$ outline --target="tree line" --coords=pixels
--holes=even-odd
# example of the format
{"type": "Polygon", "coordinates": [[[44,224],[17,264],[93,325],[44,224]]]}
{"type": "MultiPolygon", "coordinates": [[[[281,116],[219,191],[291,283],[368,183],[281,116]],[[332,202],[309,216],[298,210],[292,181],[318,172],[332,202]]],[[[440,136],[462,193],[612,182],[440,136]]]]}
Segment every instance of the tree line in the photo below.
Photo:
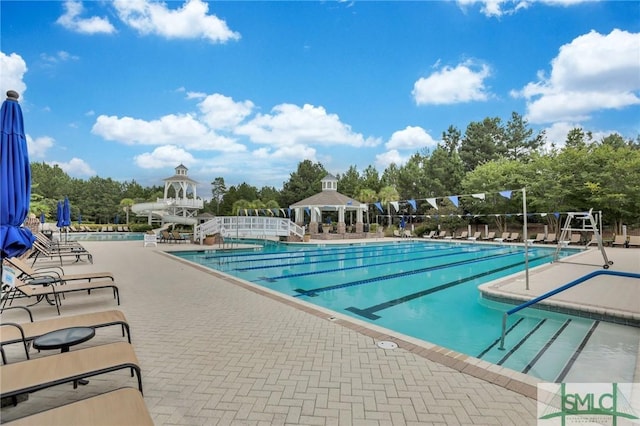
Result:
{"type": "MultiPolygon", "coordinates": [[[[569,132],[562,147],[545,147],[545,132],[534,133],[524,118],[514,112],[505,124],[498,116],[470,123],[463,133],[453,125],[442,133],[441,143],[432,150],[424,149],[414,153],[404,165],[390,164],[381,174],[371,165],[360,171],[354,166],[337,176],[339,192],[365,203],[381,203],[387,210],[391,201],[418,199],[417,212],[410,208],[404,209],[408,215],[439,215],[453,222],[461,215],[480,215],[476,221],[486,222],[490,216],[499,230],[506,227],[509,213],[521,212],[522,199],[491,196],[484,200],[464,196],[457,207],[445,199],[438,199],[438,211],[423,199],[457,194],[496,193],[501,190],[526,188],[528,209],[532,212],[602,211],[604,221],[619,233],[623,223],[635,227],[640,226],[640,138],[628,141],[615,132],[597,141],[590,132],[576,127],[569,132]]],[[[87,180],[71,178],[58,167],[40,163],[32,163],[32,213],[46,212],[48,218],[55,218],[55,204],[66,195],[72,203],[72,220],[81,212],[83,221],[94,223],[112,223],[117,214],[123,219],[133,203],[151,201],[162,197],[164,188],[160,186],[143,187],[134,181],[118,182],[108,178],[93,177],[87,180]]],[[[279,190],[270,186],[259,188],[245,182],[227,187],[223,177],[215,177],[212,182],[211,201],[205,202],[204,211],[216,215],[235,215],[244,210],[285,208],[320,191],[320,181],[329,173],[321,163],[303,160],[279,190]]],[[[555,228],[558,219],[552,214],[543,219],[555,228]]],[[[370,208],[368,221],[375,221],[376,208],[370,208]]],[[[145,220],[141,218],[131,218],[132,222],[145,220]]]]}

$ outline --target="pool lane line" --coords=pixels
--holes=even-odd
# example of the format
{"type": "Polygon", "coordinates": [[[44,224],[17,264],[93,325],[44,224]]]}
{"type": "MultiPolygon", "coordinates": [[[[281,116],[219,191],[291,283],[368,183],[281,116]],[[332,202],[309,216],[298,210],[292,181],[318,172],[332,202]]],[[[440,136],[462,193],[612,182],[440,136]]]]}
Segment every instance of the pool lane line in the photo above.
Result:
{"type": "Polygon", "coordinates": [[[520,252],[510,252],[508,253],[502,253],[485,256],[480,258],[468,259],[437,265],[411,270],[393,273],[345,283],[316,288],[308,290],[300,289],[294,289],[298,294],[293,295],[293,297],[309,296],[314,298],[318,293],[355,286],[407,276],[419,274],[456,266],[464,265],[493,259],[521,254],[520,252]]]}
{"type": "MultiPolygon", "coordinates": [[[[287,263],[286,265],[282,264],[271,265],[240,268],[235,268],[234,271],[245,272],[251,270],[267,269],[276,268],[281,268],[285,266],[290,267],[315,264],[330,263],[338,261],[342,262],[347,261],[352,261],[370,258],[372,254],[363,254],[361,255],[338,259],[330,259],[306,262],[287,263]]],[[[439,253],[432,256],[425,256],[414,258],[408,258],[386,262],[378,263],[371,263],[365,266],[368,267],[382,265],[404,261],[412,261],[436,258],[441,257],[460,254],[475,253],[479,253],[496,249],[489,249],[478,251],[468,252],[466,251],[462,252],[458,251],[451,253],[444,253],[456,249],[454,248],[448,248],[434,252],[425,252],[428,253],[439,253]]],[[[345,270],[366,267],[362,265],[351,267],[336,268],[325,271],[332,272],[340,270],[345,270]]],[[[419,255],[424,253],[405,251],[404,253],[411,255],[419,255]]],[[[272,277],[272,279],[291,277],[293,275],[282,275],[284,276],[272,277]]],[[[388,254],[396,255],[401,254],[397,251],[388,254]]],[[[319,274],[320,271],[314,272],[319,274]]]]}
{"type": "MultiPolygon", "coordinates": [[[[279,253],[281,255],[292,254],[325,253],[330,254],[336,251],[344,252],[355,249],[374,249],[392,246],[402,246],[406,247],[424,245],[414,242],[404,242],[395,244],[391,243],[345,246],[340,245],[333,248],[320,248],[310,249],[302,248],[296,251],[274,252],[266,252],[257,253],[253,251],[237,253],[226,253],[223,255],[206,255],[201,257],[205,259],[213,259],[243,257],[247,257],[252,256],[258,258],[261,256],[274,256],[274,258],[280,258],[279,253]]],[[[427,246],[431,248],[436,246],[427,246]]]]}
{"type": "MultiPolygon", "coordinates": [[[[346,308],[346,310],[371,320],[376,320],[381,317],[374,313],[412,300],[465,283],[469,281],[509,269],[524,264],[524,260],[515,263],[460,279],[431,288],[414,293],[389,301],[378,304],[368,308],[362,309],[355,307],[346,308]]],[[[553,256],[553,254],[549,254],[528,260],[531,262],[553,256]]],[[[495,255],[494,257],[502,257],[506,255],[495,255]]],[[[488,260],[486,257],[477,261],[488,260]]],[[[475,263],[473,262],[465,262],[468,263],[475,263]]],[[[298,294],[293,297],[298,297],[298,294]]]]}
{"type": "MultiPolygon", "coordinates": [[[[356,251],[346,251],[337,253],[341,255],[358,254],[361,256],[354,256],[337,259],[330,259],[321,261],[301,262],[293,264],[289,263],[286,263],[287,266],[295,266],[304,264],[323,263],[339,261],[345,261],[355,259],[360,259],[377,255],[377,250],[360,250],[356,251]]],[[[335,252],[308,255],[296,252],[296,254],[292,256],[283,255],[266,258],[256,259],[253,262],[259,262],[267,260],[286,260],[300,258],[305,258],[309,257],[318,258],[337,255],[335,252]]],[[[404,246],[402,247],[394,247],[393,250],[386,250],[384,254],[413,253],[425,253],[415,251],[413,247],[404,246]]],[[[265,269],[278,267],[282,267],[282,264],[278,264],[274,265],[266,265],[251,267],[253,266],[236,268],[237,271],[245,271],[259,269],[265,269]]],[[[453,247],[440,250],[440,252],[454,249],[453,247]]],[[[428,251],[432,253],[437,251],[428,251]]]]}
{"type": "MultiPolygon", "coordinates": [[[[288,260],[293,259],[302,259],[310,257],[319,258],[338,255],[346,255],[354,253],[359,253],[373,255],[384,250],[387,253],[410,252],[435,252],[447,250],[452,250],[460,247],[448,246],[443,246],[424,251],[425,246],[414,243],[412,244],[397,244],[384,246],[380,245],[373,247],[362,247],[358,246],[335,250],[326,249],[289,252],[269,253],[265,253],[257,255],[248,254],[242,257],[253,256],[249,259],[244,259],[226,260],[224,264],[243,263],[250,263],[284,259],[288,260]],[[416,250],[417,247],[422,250],[416,250]]],[[[209,260],[214,259],[225,259],[221,257],[210,257],[205,259],[209,260]]],[[[227,256],[226,258],[232,258],[235,256],[227,256]]]]}
{"type": "MultiPolygon", "coordinates": [[[[375,252],[381,250],[381,247],[379,247],[353,250],[353,248],[342,250],[320,250],[306,251],[284,252],[274,253],[252,254],[243,255],[243,257],[252,256],[250,259],[244,258],[229,260],[235,256],[217,257],[208,257],[204,259],[209,260],[226,259],[225,264],[242,263],[282,260],[311,257],[320,257],[333,256],[336,254],[346,254],[350,252],[357,252],[361,253],[370,252],[375,252]]],[[[407,251],[412,250],[415,248],[409,245],[393,247],[393,251],[397,252],[402,250],[407,251]]]]}
{"type": "MultiPolygon", "coordinates": [[[[365,265],[359,265],[327,269],[289,274],[278,276],[268,277],[273,280],[282,279],[297,278],[311,275],[315,275],[354,270],[401,263],[407,261],[415,261],[452,256],[468,254],[470,252],[455,252],[453,253],[440,254],[435,256],[424,256],[410,259],[402,260],[395,259],[390,261],[369,263],[365,265]]],[[[493,249],[489,249],[482,252],[473,252],[476,253],[484,253],[495,250],[500,250],[503,248],[495,248],[493,249]]],[[[486,256],[483,257],[471,259],[472,260],[484,259],[486,256]]],[[[509,252],[505,254],[515,254],[518,252],[509,252]]],[[[407,270],[399,273],[400,274],[406,274],[407,270]]],[[[455,267],[455,262],[449,264],[445,264],[445,266],[453,264],[455,267]]],[[[412,271],[408,271],[410,275],[412,271]]]]}

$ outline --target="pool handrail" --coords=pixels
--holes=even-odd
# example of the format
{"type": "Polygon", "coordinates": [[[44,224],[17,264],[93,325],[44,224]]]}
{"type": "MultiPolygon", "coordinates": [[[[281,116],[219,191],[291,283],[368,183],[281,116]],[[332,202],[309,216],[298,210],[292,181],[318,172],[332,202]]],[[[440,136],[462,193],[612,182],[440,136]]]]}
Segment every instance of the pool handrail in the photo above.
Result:
{"type": "Polygon", "coordinates": [[[597,270],[574,280],[566,284],[519,305],[509,310],[503,314],[502,325],[502,329],[499,349],[504,351],[504,344],[506,329],[506,324],[508,316],[550,297],[568,289],[597,276],[602,275],[609,275],[634,278],[640,279],[640,274],[628,272],[605,270],[597,270]]]}

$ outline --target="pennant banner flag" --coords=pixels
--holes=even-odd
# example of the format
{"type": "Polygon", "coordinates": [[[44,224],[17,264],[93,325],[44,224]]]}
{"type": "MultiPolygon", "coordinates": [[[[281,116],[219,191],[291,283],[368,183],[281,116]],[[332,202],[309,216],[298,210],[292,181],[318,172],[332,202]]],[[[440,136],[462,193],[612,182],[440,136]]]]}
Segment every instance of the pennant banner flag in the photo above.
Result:
{"type": "Polygon", "coordinates": [[[309,214],[309,216],[311,215],[311,211],[309,207],[305,207],[304,209],[307,214],[309,214]]]}
{"type": "Polygon", "coordinates": [[[448,197],[451,202],[457,207],[459,206],[459,203],[458,196],[453,195],[448,197]]]}
{"type": "Polygon", "coordinates": [[[485,194],[483,193],[479,193],[475,194],[472,194],[472,197],[477,198],[483,200],[485,199],[485,194]]]}
{"type": "Polygon", "coordinates": [[[438,208],[436,201],[436,198],[427,198],[426,201],[433,207],[437,210],[438,208]]]}
{"type": "Polygon", "coordinates": [[[512,198],[511,197],[512,191],[510,190],[506,191],[500,191],[499,194],[504,197],[508,199],[512,198]]]}
{"type": "Polygon", "coordinates": [[[394,207],[395,211],[398,212],[399,210],[399,202],[397,201],[393,201],[389,203],[390,205],[394,207]]]}
{"type": "Polygon", "coordinates": [[[408,201],[408,202],[412,207],[414,211],[417,211],[417,208],[416,201],[413,199],[409,200],[408,201]]]}
{"type": "Polygon", "coordinates": [[[373,204],[378,208],[381,213],[383,212],[383,210],[382,206],[380,202],[377,202],[373,204]]]}

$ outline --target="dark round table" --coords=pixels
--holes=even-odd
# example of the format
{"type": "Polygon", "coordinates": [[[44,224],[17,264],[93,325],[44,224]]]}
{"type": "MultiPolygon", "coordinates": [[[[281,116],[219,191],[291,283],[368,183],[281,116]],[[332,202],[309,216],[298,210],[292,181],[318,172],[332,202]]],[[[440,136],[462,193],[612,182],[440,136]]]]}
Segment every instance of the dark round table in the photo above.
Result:
{"type": "MultiPolygon", "coordinates": [[[[50,332],[42,335],[33,340],[32,345],[34,349],[41,350],[51,350],[60,349],[62,353],[69,352],[70,347],[87,341],[95,336],[95,329],[91,327],[71,327],[50,332]]],[[[80,379],[73,382],[74,389],[79,385],[85,385],[89,383],[88,380],[80,379]]]]}
{"type": "Polygon", "coordinates": [[[59,349],[63,352],[68,352],[70,347],[87,341],[95,336],[95,329],[91,327],[71,327],[50,332],[40,336],[33,340],[33,345],[34,349],[43,350],[50,350],[59,349]]]}

